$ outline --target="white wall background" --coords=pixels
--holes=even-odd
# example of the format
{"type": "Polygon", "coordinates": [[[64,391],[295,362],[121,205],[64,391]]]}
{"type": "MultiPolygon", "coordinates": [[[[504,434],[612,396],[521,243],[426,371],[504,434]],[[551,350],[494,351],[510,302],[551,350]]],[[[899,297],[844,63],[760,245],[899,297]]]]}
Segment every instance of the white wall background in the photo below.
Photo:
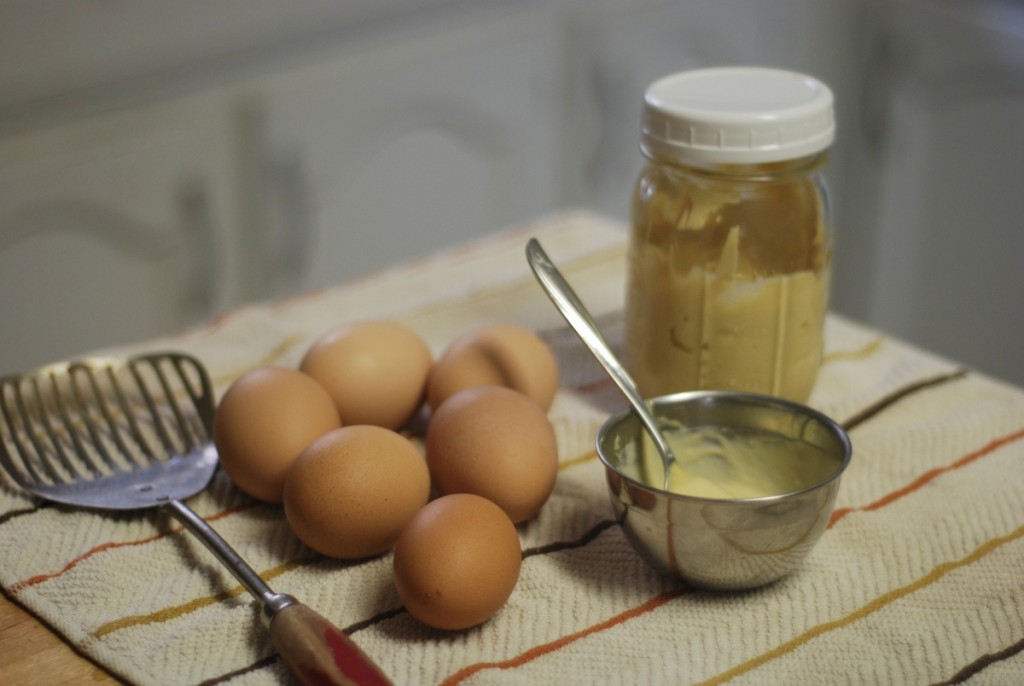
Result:
{"type": "Polygon", "coordinates": [[[1023,291],[1024,220],[1018,200],[1024,187],[1024,4],[1010,0],[613,0],[219,0],[135,1],[0,0],[0,362],[3,374],[98,347],[173,331],[243,302],[333,283],[566,207],[587,207],[625,220],[631,183],[641,163],[637,147],[640,98],[648,82],[673,71],[711,64],[765,64],[807,71],[829,82],[837,94],[839,136],[829,166],[838,234],[834,309],[1002,378],[1024,385],[1024,326],[1017,301],[1023,291]]]}

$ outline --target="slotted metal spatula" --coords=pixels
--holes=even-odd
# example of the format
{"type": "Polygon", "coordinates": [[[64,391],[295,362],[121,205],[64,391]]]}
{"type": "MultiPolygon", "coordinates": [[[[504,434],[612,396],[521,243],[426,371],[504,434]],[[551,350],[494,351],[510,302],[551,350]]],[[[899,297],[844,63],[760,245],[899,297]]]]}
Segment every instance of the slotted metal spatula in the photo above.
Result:
{"type": "Polygon", "coordinates": [[[331,623],[289,595],[274,592],[246,562],[182,500],[205,488],[217,467],[218,456],[209,435],[215,408],[211,384],[202,363],[187,354],[168,352],[125,358],[93,358],[50,365],[30,373],[0,379],[0,465],[21,488],[44,499],[89,508],[120,510],[163,507],[206,545],[261,605],[261,616],[282,659],[301,682],[321,684],[390,684],[386,676],[353,642],[331,623]]]}

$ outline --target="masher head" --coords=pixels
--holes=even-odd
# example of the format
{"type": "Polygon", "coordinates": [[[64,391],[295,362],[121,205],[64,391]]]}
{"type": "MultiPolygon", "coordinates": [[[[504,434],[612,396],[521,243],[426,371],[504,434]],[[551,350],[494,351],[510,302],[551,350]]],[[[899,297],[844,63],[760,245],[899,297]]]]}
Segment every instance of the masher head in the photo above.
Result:
{"type": "Polygon", "coordinates": [[[29,373],[0,378],[0,465],[21,488],[44,499],[79,506],[106,509],[132,509],[155,506],[172,499],[186,498],[205,487],[217,467],[217,454],[210,437],[215,404],[211,384],[203,366],[195,357],[179,352],[162,352],[129,357],[98,357],[51,364],[29,373]]]}

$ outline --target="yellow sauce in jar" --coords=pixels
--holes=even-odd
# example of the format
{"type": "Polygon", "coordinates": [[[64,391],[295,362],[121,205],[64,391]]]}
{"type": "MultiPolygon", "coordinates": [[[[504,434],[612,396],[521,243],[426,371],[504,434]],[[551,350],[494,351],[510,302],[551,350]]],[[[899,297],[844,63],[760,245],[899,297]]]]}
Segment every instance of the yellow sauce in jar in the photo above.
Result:
{"type": "Polygon", "coordinates": [[[721,68],[679,73],[654,82],[645,96],[642,148],[648,160],[636,184],[633,198],[626,301],[624,362],[646,398],[687,390],[728,390],[756,392],[805,403],[813,388],[821,360],[831,274],[831,230],[827,191],[820,172],[833,136],[832,95],[824,84],[798,73],[758,68],[721,68]]]}
{"type": "Polygon", "coordinates": [[[823,347],[822,335],[830,287],[830,248],[822,204],[813,182],[806,178],[766,180],[761,176],[727,183],[733,192],[706,192],[699,184],[655,168],[638,185],[630,259],[630,280],[627,287],[626,364],[645,397],[651,397],[681,390],[713,389],[760,392],[802,402],[808,398],[818,373],[823,347]]]}

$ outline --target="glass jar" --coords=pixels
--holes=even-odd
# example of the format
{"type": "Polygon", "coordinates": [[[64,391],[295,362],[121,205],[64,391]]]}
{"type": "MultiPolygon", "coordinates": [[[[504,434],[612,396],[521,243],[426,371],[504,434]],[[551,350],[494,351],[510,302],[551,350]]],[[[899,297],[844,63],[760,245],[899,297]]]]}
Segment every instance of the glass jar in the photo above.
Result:
{"type": "Polygon", "coordinates": [[[795,72],[761,68],[714,68],[679,73],[654,82],[645,94],[641,149],[648,160],[638,179],[633,196],[626,302],[624,361],[645,397],[696,389],[753,391],[806,402],[820,367],[830,287],[832,240],[828,194],[821,171],[834,136],[832,93],[822,82],[795,72]]]}

